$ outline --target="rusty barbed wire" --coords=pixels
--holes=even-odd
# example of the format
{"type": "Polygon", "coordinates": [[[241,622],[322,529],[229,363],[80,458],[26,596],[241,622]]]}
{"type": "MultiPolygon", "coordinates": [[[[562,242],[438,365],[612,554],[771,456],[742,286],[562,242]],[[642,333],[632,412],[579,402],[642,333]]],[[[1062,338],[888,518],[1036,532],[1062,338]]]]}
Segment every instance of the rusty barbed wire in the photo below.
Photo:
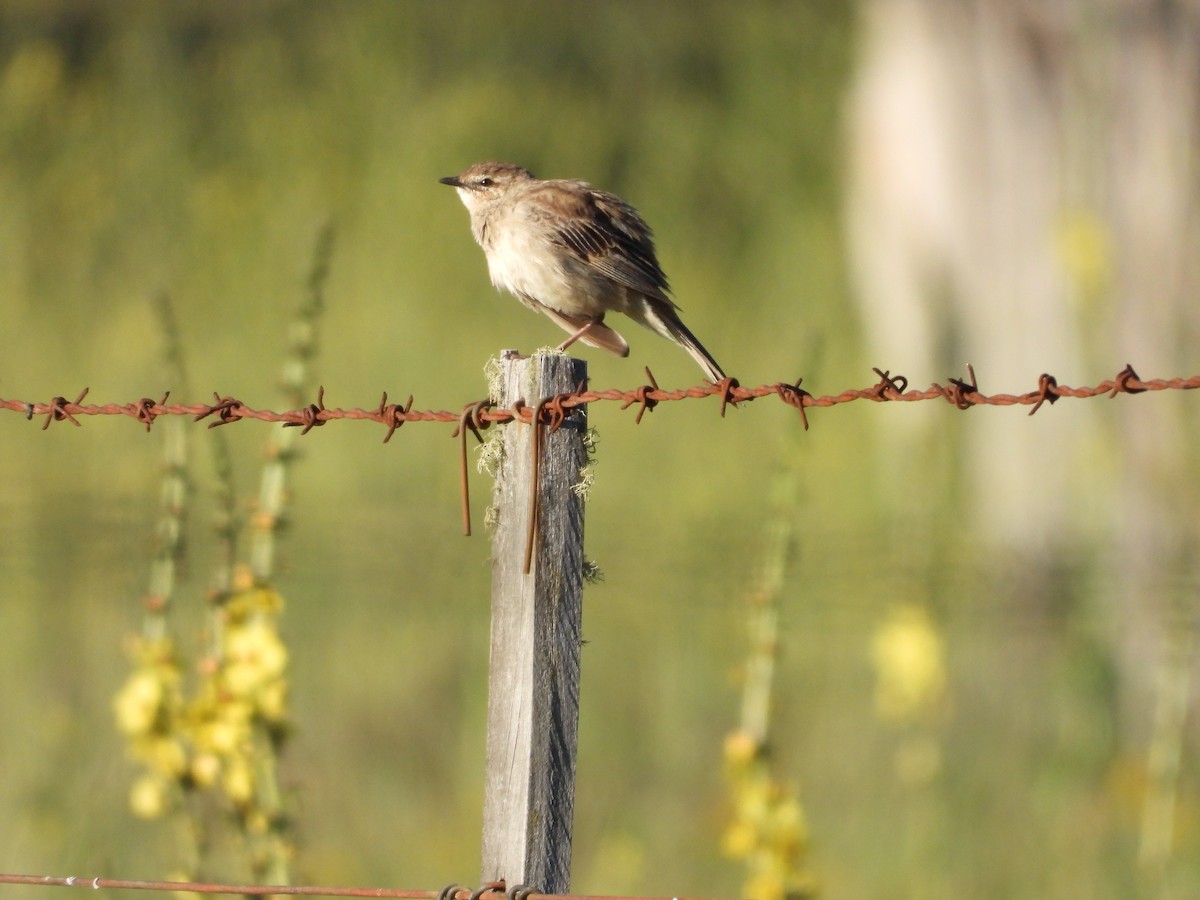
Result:
{"type": "MultiPolygon", "coordinates": [[[[874,367],[878,380],[868,388],[846,390],[834,395],[815,396],[801,386],[803,378],[746,388],[730,376],[717,383],[673,390],[662,390],[647,367],[647,383],[632,389],[589,390],[581,383],[575,390],[543,399],[532,406],[520,399],[510,408],[499,408],[488,398],[467,403],[458,411],[413,409],[413,394],[403,404],[389,403],[386,391],[375,408],[326,408],[324,388],[319,386],[316,401],[301,408],[279,412],[253,408],[237,399],[214,392],[212,404],[169,404],[169,391],[158,402],[148,397],[129,403],[83,404],[90,390],[85,387],[73,402],[59,395],[44,403],[0,399],[0,409],[23,413],[27,421],[44,415],[43,431],[55,422],[67,421],[80,428],[79,416],[122,415],[135,419],[150,431],[156,418],[163,415],[191,415],[197,422],[210,418],[209,429],[247,419],[280,423],[285,427],[301,427],[301,436],[334,420],[368,420],[386,426],[385,444],[408,422],[436,422],[456,424],[452,436],[460,440],[460,487],[464,535],[472,534],[469,497],[467,433],[483,442],[482,431],[497,423],[536,423],[552,433],[560,427],[575,407],[602,401],[619,402],[622,410],[636,406],[635,425],[662,402],[719,397],[721,418],[729,407],[772,395],[798,411],[805,431],[810,428],[806,409],[830,407],[858,400],[911,402],[941,398],[963,411],[978,405],[1004,406],[1031,405],[1029,416],[1064,397],[1081,398],[1200,388],[1200,377],[1142,380],[1129,363],[1113,378],[1091,387],[1075,388],[1060,384],[1052,374],[1039,375],[1037,389],[1020,394],[982,394],[972,365],[967,364],[967,381],[951,377],[947,386],[936,382],[924,390],[909,390],[907,377],[874,367]]],[[[532,442],[534,476],[538,470],[540,440],[532,442]]],[[[533,545],[537,508],[532,510],[529,546],[533,545]]],[[[530,560],[528,551],[524,570],[529,571],[530,560]]]]}
{"type": "Polygon", "coordinates": [[[631,389],[590,390],[581,384],[576,390],[548,398],[533,406],[518,403],[511,409],[497,408],[491,400],[471,401],[458,411],[413,408],[412,394],[404,404],[389,403],[386,391],[375,408],[329,408],[324,405],[324,387],[320,388],[315,402],[301,408],[281,412],[254,408],[233,397],[214,393],[213,403],[169,403],[169,391],[159,401],[148,397],[129,403],[85,404],[87,387],[73,401],[59,395],[46,402],[0,399],[0,409],[21,413],[29,420],[44,416],[43,431],[56,422],[67,421],[79,428],[81,416],[122,415],[141,422],[148,432],[159,415],[193,416],[196,422],[213,417],[210,428],[250,419],[302,428],[302,435],[333,420],[361,420],[378,422],[388,428],[383,440],[388,443],[397,430],[409,422],[436,422],[456,424],[454,436],[464,436],[468,430],[480,438],[480,432],[495,423],[536,421],[555,431],[574,407],[599,402],[619,402],[622,410],[636,406],[635,423],[640,424],[645,413],[666,402],[719,396],[721,417],[729,407],[772,395],[799,411],[806,431],[809,426],[806,409],[830,407],[858,400],[881,402],[912,402],[941,398],[963,411],[975,406],[1031,406],[1030,415],[1064,397],[1081,399],[1168,390],[1200,389],[1200,377],[1142,380],[1129,364],[1111,379],[1089,387],[1069,387],[1049,374],[1040,374],[1036,389],[1024,393],[987,395],[981,391],[972,366],[968,365],[968,380],[950,378],[947,384],[934,383],[924,390],[909,390],[907,377],[874,368],[878,380],[871,387],[845,390],[837,394],[817,396],[802,388],[802,379],[745,388],[732,376],[720,382],[673,390],[661,389],[647,368],[647,384],[631,389]]]}
{"type": "MultiPolygon", "coordinates": [[[[451,886],[440,891],[339,886],[260,885],[247,884],[140,880],[85,876],[67,876],[0,874],[0,884],[16,884],[30,886],[70,887],[94,890],[111,889],[212,894],[239,894],[245,896],[289,895],[302,896],[401,898],[411,900],[508,900],[508,894],[499,885],[486,885],[474,891],[466,887],[451,886]]],[[[548,894],[522,888],[518,894],[521,900],[690,900],[683,897],[635,897],[616,895],[548,894]]]]}

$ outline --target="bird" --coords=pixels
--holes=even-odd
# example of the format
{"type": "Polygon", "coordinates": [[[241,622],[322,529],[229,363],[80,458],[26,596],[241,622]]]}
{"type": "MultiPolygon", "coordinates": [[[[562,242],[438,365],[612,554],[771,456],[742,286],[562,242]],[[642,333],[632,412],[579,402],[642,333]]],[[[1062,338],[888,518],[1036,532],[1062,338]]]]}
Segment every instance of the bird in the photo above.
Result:
{"type": "Polygon", "coordinates": [[[668,280],[657,260],[651,229],[634,207],[616,195],[579,180],[539,179],[523,166],[499,162],[479,162],[457,175],[440,178],[439,182],[453,187],[469,213],[473,236],[486,255],[491,281],[497,289],[508,291],[533,310],[541,312],[571,334],[558,349],[564,350],[577,340],[625,358],[630,350],[624,338],[603,320],[608,312],[620,312],[685,349],[715,384],[727,378],[718,363],[680,319],[678,306],[670,299],[668,280]]]}

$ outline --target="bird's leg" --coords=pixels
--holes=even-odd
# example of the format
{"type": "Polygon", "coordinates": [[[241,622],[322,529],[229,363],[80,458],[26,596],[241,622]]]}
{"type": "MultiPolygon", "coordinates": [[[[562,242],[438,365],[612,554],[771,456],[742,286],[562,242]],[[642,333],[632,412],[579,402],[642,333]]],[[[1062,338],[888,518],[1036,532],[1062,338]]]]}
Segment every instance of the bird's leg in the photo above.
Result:
{"type": "Polygon", "coordinates": [[[565,351],[573,344],[587,333],[597,323],[589,321],[584,325],[573,333],[562,343],[556,349],[559,351],[565,351]]]}

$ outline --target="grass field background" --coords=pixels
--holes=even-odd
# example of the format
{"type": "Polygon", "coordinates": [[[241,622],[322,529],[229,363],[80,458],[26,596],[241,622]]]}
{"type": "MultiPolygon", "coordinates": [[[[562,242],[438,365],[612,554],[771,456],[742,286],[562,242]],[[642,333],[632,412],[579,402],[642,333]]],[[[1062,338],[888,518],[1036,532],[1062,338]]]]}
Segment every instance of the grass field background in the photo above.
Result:
{"type": "MultiPolygon", "coordinates": [[[[627,197],[650,222],[685,320],[730,374],[749,386],[801,377],[814,394],[872,385],[875,364],[912,375],[915,387],[962,374],[924,358],[873,359],[850,278],[843,205],[849,154],[845,109],[861,43],[852,3],[108,3],[8,2],[0,10],[0,396],[41,402],[88,387],[95,403],[161,395],[201,403],[215,392],[278,409],[278,377],[319,229],[329,221],[337,233],[314,371],[330,406],[375,406],[382,391],[422,408],[455,409],[484,395],[483,363],[500,349],[558,342],[557,328],[492,290],[460,202],[436,180],[489,157],[524,164],[543,177],[580,177],[627,197]],[[189,381],[168,383],[155,300],[166,293],[177,310],[189,381]]],[[[1122,477],[1160,478],[1110,449],[1131,407],[1181,423],[1180,447],[1196,432],[1193,396],[1062,402],[1028,420],[1020,410],[856,403],[811,413],[807,434],[794,410],[768,398],[718,416],[717,400],[662,405],[634,427],[633,411],[596,403],[589,416],[599,435],[595,485],[587,510],[587,552],[606,576],[587,590],[573,888],[595,894],[738,897],[744,870],[719,851],[728,815],[721,742],[737,721],[748,604],[772,523],[785,517],[798,540],[783,595],[771,763],[800,793],[811,843],[807,864],[826,897],[1130,897],[1148,883],[1137,861],[1153,779],[1153,692],[1133,725],[1125,715],[1128,659],[1118,657],[1122,477]],[[1089,453],[1070,462],[1083,484],[1063,539],[1042,555],[989,534],[970,444],[992,427],[1014,430],[1033,452],[1053,456],[1055,428],[1097,434],[1089,453]],[[888,703],[913,676],[917,698],[888,703]]],[[[285,599],[295,733],[280,768],[296,823],[296,881],[435,888],[476,876],[481,811],[489,575],[487,537],[460,535],[456,446],[446,425],[407,425],[385,446],[377,426],[338,422],[304,437],[276,584],[285,599]]],[[[175,870],[173,826],[134,819],[126,805],[133,771],[112,721],[112,697],[126,673],[125,636],[138,630],[159,501],[162,436],[113,417],[40,428],[11,413],[0,419],[0,722],[0,870],[155,878],[175,870]]],[[[1176,506],[1154,585],[1177,656],[1144,658],[1145,681],[1193,669],[1196,467],[1161,476],[1176,506]]],[[[177,630],[199,648],[214,506],[208,433],[192,427],[195,501],[177,630]]],[[[1200,890],[1195,721],[1166,746],[1180,756],[1166,897],[1200,890]]],[[[685,353],[631,324],[628,360],[587,353],[593,387],[636,387],[649,365],[661,386],[695,385],[701,375],[685,353]]],[[[270,426],[246,422],[227,428],[240,491],[251,498],[270,426]]],[[[1110,378],[1127,361],[1100,353],[1074,383],[1110,378]]],[[[1037,473],[998,476],[1001,493],[1037,497],[1037,473]]],[[[1031,390],[1049,358],[1021,384],[983,383],[986,392],[1031,390]]],[[[491,483],[473,475],[477,523],[491,483]]],[[[1142,375],[1189,375],[1140,359],[1142,375]]]]}

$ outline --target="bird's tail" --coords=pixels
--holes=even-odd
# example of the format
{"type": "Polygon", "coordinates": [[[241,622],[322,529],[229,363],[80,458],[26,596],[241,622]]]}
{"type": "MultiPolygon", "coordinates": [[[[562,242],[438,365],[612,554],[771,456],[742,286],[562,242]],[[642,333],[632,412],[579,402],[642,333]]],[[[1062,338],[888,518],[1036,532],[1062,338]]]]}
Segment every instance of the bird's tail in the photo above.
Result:
{"type": "Polygon", "coordinates": [[[726,375],[712,356],[684,324],[671,304],[647,297],[647,302],[636,312],[631,311],[629,315],[648,328],[680,345],[700,366],[713,383],[718,383],[725,379],[726,375]]]}

